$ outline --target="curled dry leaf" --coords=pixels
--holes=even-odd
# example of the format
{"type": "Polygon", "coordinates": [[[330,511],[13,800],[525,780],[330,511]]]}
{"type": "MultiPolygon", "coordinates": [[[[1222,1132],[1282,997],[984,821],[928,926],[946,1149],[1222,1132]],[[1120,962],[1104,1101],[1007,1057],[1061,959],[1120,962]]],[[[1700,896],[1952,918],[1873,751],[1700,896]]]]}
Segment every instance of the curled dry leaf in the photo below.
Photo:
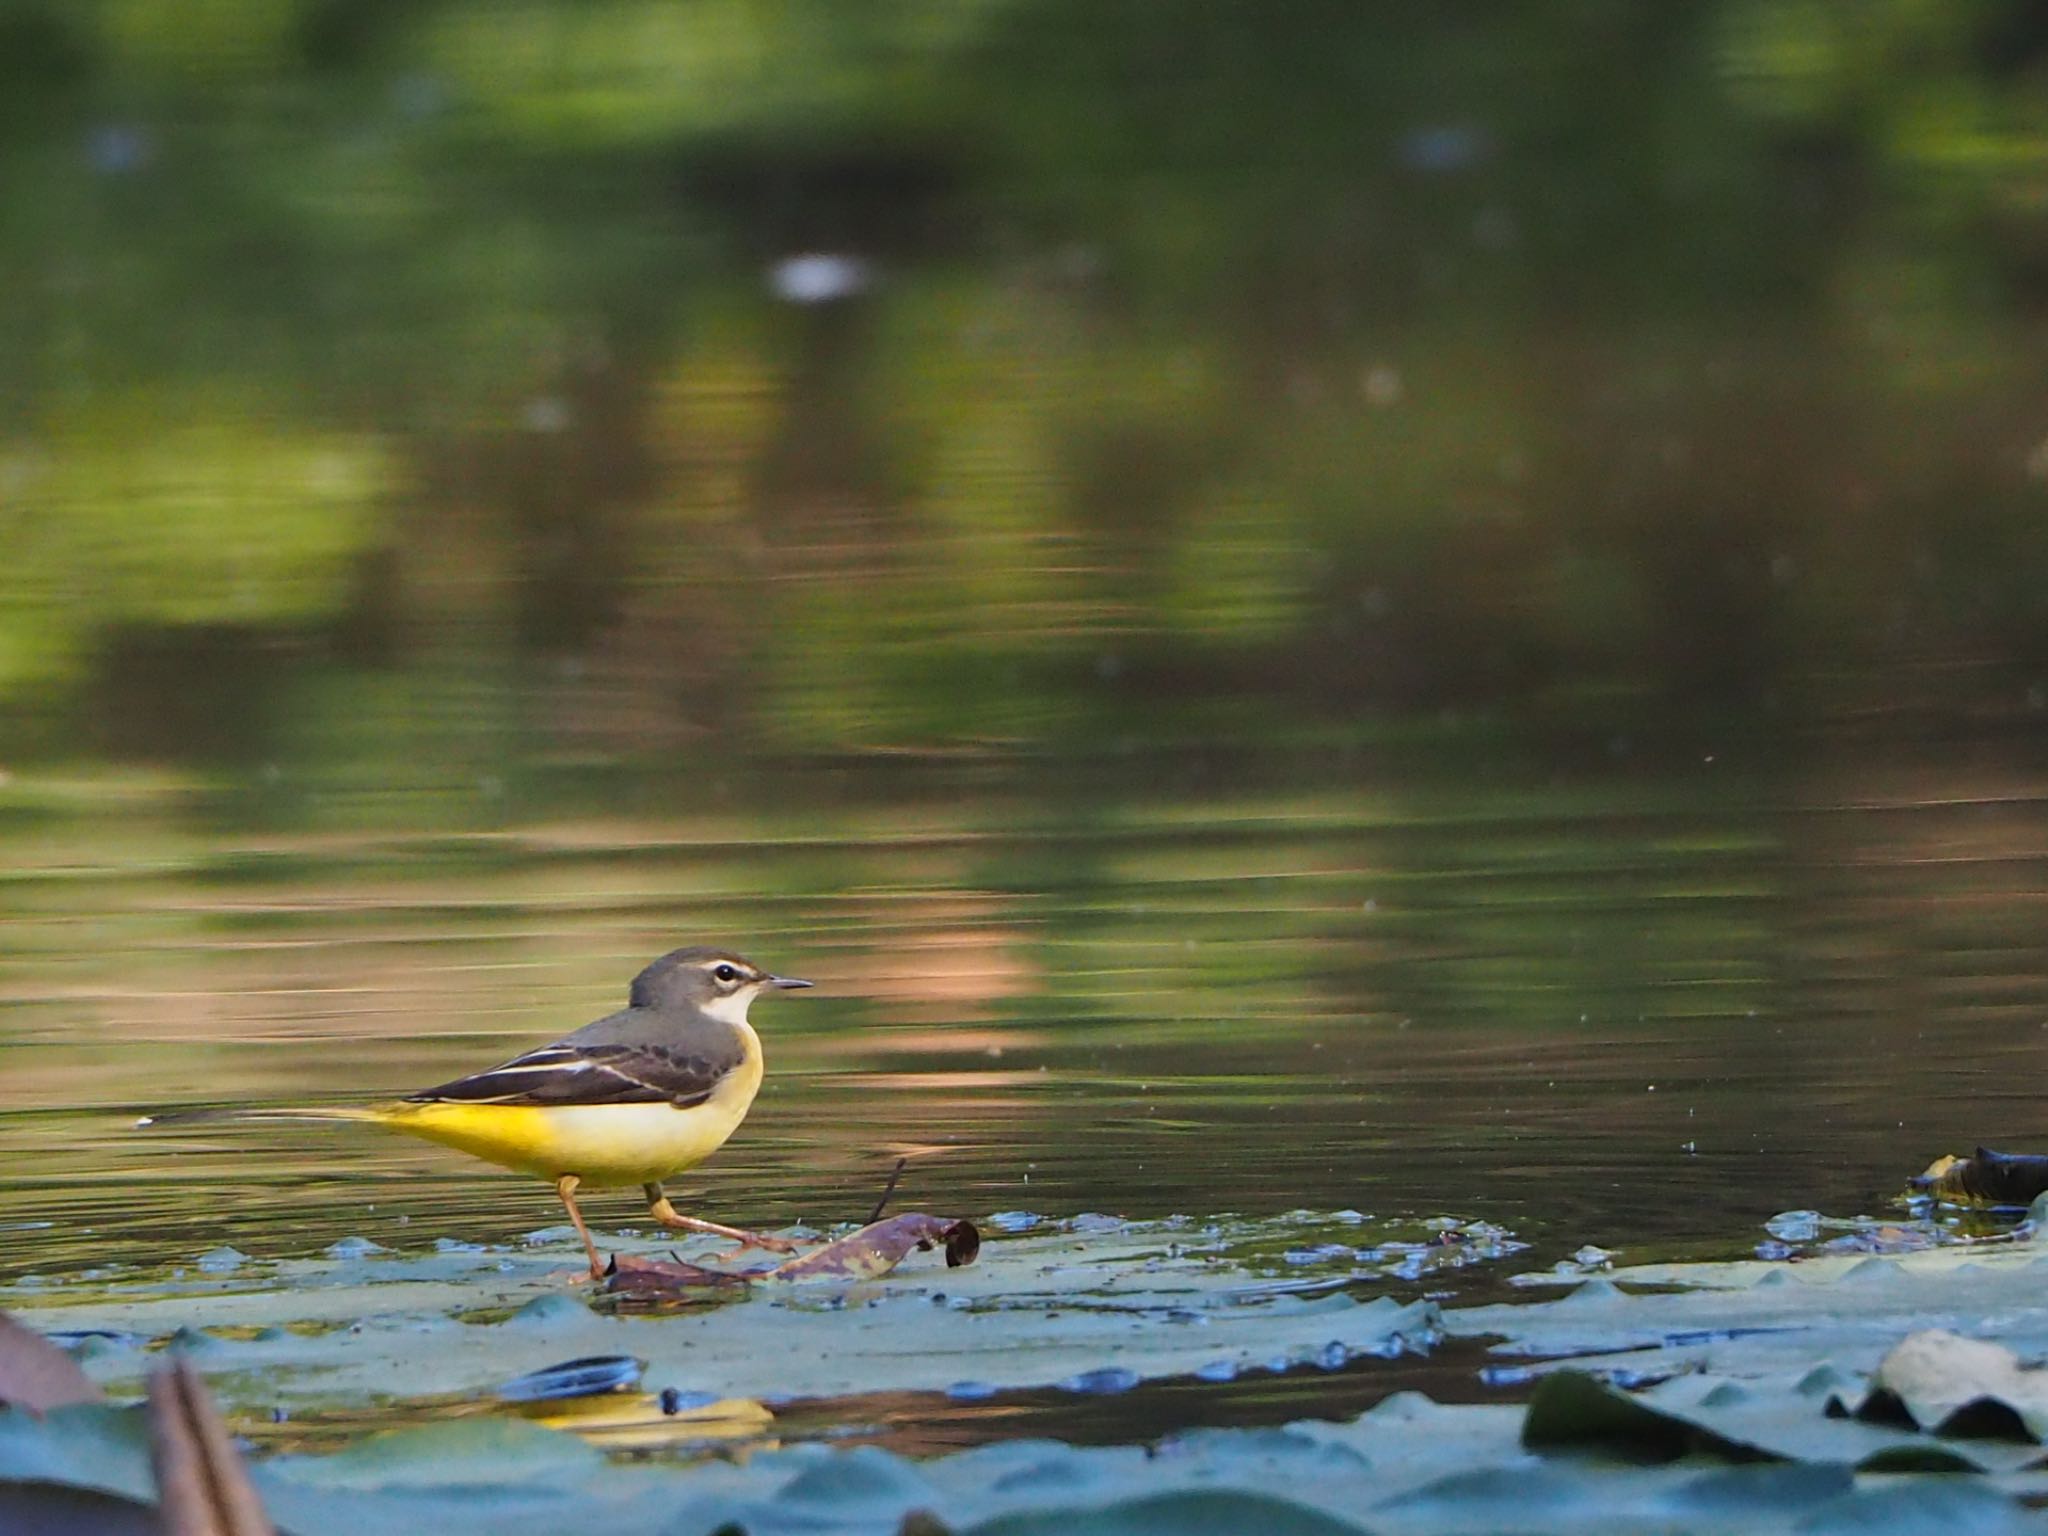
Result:
{"type": "Polygon", "coordinates": [[[980,1246],[979,1232],[970,1221],[934,1217],[923,1213],[907,1213],[872,1224],[808,1254],[792,1259],[770,1272],[770,1278],[796,1280],[819,1278],[870,1279],[888,1273],[910,1252],[943,1243],[949,1268],[973,1263],[980,1246]]]}
{"type": "Polygon", "coordinates": [[[88,1380],[69,1355],[41,1335],[0,1312],[0,1403],[24,1408],[39,1413],[57,1406],[103,1401],[101,1390],[88,1380]]]}
{"type": "Polygon", "coordinates": [[[666,1260],[620,1253],[613,1256],[604,1278],[604,1289],[610,1293],[643,1297],[673,1296],[720,1289],[728,1290],[746,1287],[756,1276],[746,1273],[712,1269],[679,1260],[666,1260]]]}
{"type": "Polygon", "coordinates": [[[878,1278],[894,1269],[910,1252],[943,1246],[949,1268],[973,1263],[981,1247],[978,1231],[970,1221],[907,1212],[872,1224],[768,1271],[738,1272],[712,1269],[679,1261],[615,1256],[605,1278],[606,1291],[633,1296],[673,1296],[775,1280],[797,1281],[819,1279],[858,1280],[878,1278]]]}

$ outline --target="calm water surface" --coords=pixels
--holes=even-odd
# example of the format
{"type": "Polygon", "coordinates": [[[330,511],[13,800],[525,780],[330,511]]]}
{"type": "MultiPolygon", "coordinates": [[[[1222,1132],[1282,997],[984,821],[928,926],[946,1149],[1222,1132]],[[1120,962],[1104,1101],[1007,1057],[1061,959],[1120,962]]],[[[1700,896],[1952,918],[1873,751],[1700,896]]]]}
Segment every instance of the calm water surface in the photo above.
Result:
{"type": "MultiPolygon", "coordinates": [[[[1527,762],[1381,765],[1339,757],[1198,789],[1167,763],[1033,796],[1008,772],[947,796],[914,773],[862,781],[780,811],[511,817],[488,833],[270,833],[231,822],[216,798],[179,783],[86,779],[13,785],[0,1086],[0,1271],[10,1278],[105,1263],[177,1262],[223,1242],[264,1257],[308,1252],[357,1232],[398,1247],[449,1237],[502,1241],[558,1219],[544,1187],[370,1128],[260,1124],[135,1131],[137,1112],[186,1105],[375,1098],[468,1071],[610,1010],[645,959],[678,942],[724,941],[821,986],[756,1009],[771,1059],[767,1086],[740,1136],[676,1190],[705,1214],[759,1225],[863,1216],[897,1155],[912,1158],[899,1202],[944,1212],[1270,1213],[1300,1207],[1489,1217],[1535,1243],[1534,1264],[1582,1245],[1707,1255],[1744,1249],[1777,1210],[1878,1211],[1933,1154],[1975,1144],[2048,1144],[2037,1084],[2048,1058],[2048,982],[2040,946],[2048,887],[2048,779],[2008,746],[1990,760],[1836,751],[1832,768],[1745,765],[1740,750],[1649,767],[1618,761],[1533,777],[1527,762]]],[[[599,1197],[599,1224],[638,1221],[633,1200],[599,1197]]]]}
{"type": "MultiPolygon", "coordinates": [[[[262,1259],[318,1253],[336,1240],[509,1242],[561,1219],[544,1186],[372,1128],[258,1123],[134,1129],[146,1111],[387,1097],[479,1068],[614,1009],[646,960],[680,943],[722,942],[820,987],[761,1007],[767,1086],[734,1142],[670,1190],[687,1210],[752,1225],[862,1218],[901,1156],[899,1205],[958,1215],[1329,1211],[1490,1219],[1533,1246],[1430,1283],[1467,1296],[1593,1243],[1633,1258],[1746,1253],[1780,1210],[1883,1214],[1912,1171],[1979,1142],[2048,1151],[2048,627],[2039,315],[2048,301],[2038,6],[1912,7],[1913,47],[1873,51],[1814,6],[1490,7],[1004,5],[678,8],[443,0],[430,8],[225,0],[196,19],[149,6],[0,6],[0,160],[18,194],[0,223],[0,693],[0,1280],[182,1265],[223,1243],[262,1259]]],[[[1374,1361],[1367,1384],[1269,1382],[1272,1412],[1353,1410],[1393,1378],[1374,1361]]],[[[1224,1422],[1219,1391],[1182,1382],[1144,1422],[1224,1422]]],[[[1474,1366],[1445,1352],[1408,1382],[1454,1393],[1474,1366]]],[[[599,1229],[646,1220],[630,1197],[596,1197],[599,1229]]]]}

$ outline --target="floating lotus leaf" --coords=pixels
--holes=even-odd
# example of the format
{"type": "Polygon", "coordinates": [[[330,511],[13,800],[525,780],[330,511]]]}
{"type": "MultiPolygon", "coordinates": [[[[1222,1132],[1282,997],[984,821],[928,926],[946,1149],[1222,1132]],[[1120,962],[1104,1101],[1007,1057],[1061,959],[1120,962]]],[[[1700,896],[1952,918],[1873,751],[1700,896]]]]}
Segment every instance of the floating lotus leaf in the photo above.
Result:
{"type": "MultiPolygon", "coordinates": [[[[1893,1348],[1931,1320],[1986,1324],[2026,1353],[2048,1353],[2048,1252],[2025,1242],[1874,1258],[1619,1269],[1548,1301],[1449,1310],[1379,1295],[1311,1219],[1270,1223],[1015,1223],[967,1270],[902,1243],[903,1267],[871,1280],[857,1258],[836,1278],[752,1281],[708,1301],[637,1313],[570,1277],[561,1252],[361,1252],[164,1276],[104,1276],[21,1291],[37,1327],[66,1337],[94,1380],[127,1394],[158,1345],[186,1351],[244,1428],[261,1434],[270,1411],[464,1417],[257,1461],[252,1479],[281,1531],[516,1536],[571,1528],[684,1536],[738,1526],[753,1536],[886,1530],[1029,1533],[1238,1531],[1435,1536],[1459,1531],[1782,1533],[2037,1530],[2039,1519],[2014,1498],[2048,1495],[2042,1450],[2031,1439],[1937,1436],[1990,1396],[2023,1431],[2033,1428],[2030,1373],[1964,1339],[1893,1348]],[[1115,1383],[1275,1369],[1423,1348],[1444,1331],[1494,1337],[1539,1373],[1530,1404],[1450,1405],[1399,1393],[1350,1423],[1193,1432],[1148,1449],[1011,1441],[924,1461],[822,1443],[774,1446],[774,1405],[787,1398],[1115,1383]],[[614,1389],[569,1401],[502,1402],[505,1384],[552,1367],[614,1389]],[[755,1449],[743,1459],[615,1459],[608,1450],[693,1444],[742,1435],[755,1449]],[[1902,1411],[1853,1416],[1889,1393],[1902,1411]]],[[[147,1456],[131,1411],[101,1406],[0,1414],[0,1529],[20,1500],[71,1497],[134,1513],[149,1496],[147,1456]]],[[[637,1259],[666,1264],[665,1249],[638,1244],[637,1259]]]]}
{"type": "MultiPolygon", "coordinates": [[[[1133,1382],[1210,1370],[1232,1373],[1426,1348],[1439,1334],[1436,1305],[1352,1294],[1343,1273],[1271,1274],[1278,1262],[1247,1263],[1245,1249],[1283,1251],[1304,1223],[1247,1224],[1229,1231],[1186,1223],[1105,1223],[1074,1231],[1051,1224],[991,1243],[975,1267],[947,1267],[968,1252],[967,1224],[910,1216],[889,1219],[737,1287],[718,1287],[683,1310],[627,1311],[565,1269],[561,1254],[517,1251],[374,1252],[238,1266],[233,1273],[99,1280],[5,1296],[38,1329],[98,1345],[84,1359],[87,1375],[119,1393],[137,1392],[150,1347],[164,1342],[195,1354],[230,1415],[364,1408],[401,1399],[439,1402],[488,1398],[509,1379],[589,1356],[643,1361],[645,1386],[722,1399],[787,1399],[974,1385],[989,1390],[1050,1386],[1109,1372],[1133,1382]]],[[[647,1242],[626,1247],[627,1272],[706,1274],[647,1242]]]]}
{"type": "Polygon", "coordinates": [[[2048,1369],[2022,1367],[2013,1352],[1997,1344],[1936,1329],[1915,1333],[1900,1341],[1879,1364],[1867,1392],[1853,1405],[1836,1398],[1836,1402],[1860,1419],[1905,1420],[1923,1430],[1978,1439],[2009,1438],[2039,1444],[2048,1430],[2048,1369]]]}
{"type": "MultiPolygon", "coordinates": [[[[1438,1536],[1508,1529],[1534,1536],[1618,1536],[1652,1529],[1671,1536],[1810,1536],[1823,1532],[2038,1533],[2038,1519],[1989,1478],[1899,1475],[1865,1483],[1844,1463],[1706,1461],[1696,1455],[1645,1467],[1614,1459],[1620,1445],[1539,1456],[1522,1444],[1524,1412],[1514,1405],[1445,1406],[1404,1393],[1346,1424],[1306,1422],[1280,1429],[1200,1431],[1146,1447],[1083,1448],[1021,1439],[918,1462],[875,1448],[805,1444],[706,1464],[610,1460],[574,1436],[511,1420],[473,1419],[378,1435],[337,1456],[277,1456],[255,1467],[254,1482],[281,1531],[359,1536],[553,1536],[563,1530],[600,1530],[608,1536],[703,1536],[734,1527],[754,1536],[831,1536],[879,1531],[974,1532],[984,1536],[1180,1536],[1258,1531],[1265,1536],[1438,1536]]],[[[110,1445],[107,1424],[123,1410],[63,1410],[44,1420],[0,1415],[0,1527],[33,1478],[77,1473],[110,1445]]],[[[140,1438],[114,1436],[127,1481],[148,1475],[140,1438]]],[[[78,1488],[107,1486],[83,1475],[78,1488]]]]}
{"type": "Polygon", "coordinates": [[[1868,1374],[1904,1336],[1930,1327],[1977,1335],[1995,1317],[1998,1342],[2029,1356],[2048,1356],[2048,1242],[2010,1241],[1879,1256],[1812,1257],[1796,1263],[1759,1261],[1626,1267],[1581,1283],[1556,1301],[1535,1305],[1506,1304],[1446,1310],[1445,1329],[1454,1336],[1496,1336],[1502,1353],[1617,1373],[1625,1381],[1645,1381],[1696,1370],[1757,1377],[1807,1370],[1826,1361],[1847,1372],[1868,1374]]]}

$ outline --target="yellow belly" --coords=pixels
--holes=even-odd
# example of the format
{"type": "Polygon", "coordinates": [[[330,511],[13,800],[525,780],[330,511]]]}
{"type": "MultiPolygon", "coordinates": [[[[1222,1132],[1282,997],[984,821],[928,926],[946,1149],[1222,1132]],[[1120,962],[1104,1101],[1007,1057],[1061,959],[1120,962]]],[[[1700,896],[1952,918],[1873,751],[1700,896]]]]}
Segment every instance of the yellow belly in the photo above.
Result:
{"type": "Polygon", "coordinates": [[[585,1106],[526,1106],[432,1102],[401,1105],[378,1119],[394,1128],[459,1149],[501,1166],[552,1180],[571,1173],[588,1186],[627,1186],[661,1181],[704,1161],[730,1137],[749,1109],[761,1079],[760,1057],[750,1052],[751,1058],[703,1104],[683,1109],[665,1103],[585,1106]]]}

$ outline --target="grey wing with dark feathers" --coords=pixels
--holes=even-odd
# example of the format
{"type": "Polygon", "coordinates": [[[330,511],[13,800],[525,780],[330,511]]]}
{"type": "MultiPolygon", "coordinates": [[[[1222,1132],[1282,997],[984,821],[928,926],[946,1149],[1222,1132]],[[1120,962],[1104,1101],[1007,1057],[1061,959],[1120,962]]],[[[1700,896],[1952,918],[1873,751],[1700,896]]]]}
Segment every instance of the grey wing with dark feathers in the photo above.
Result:
{"type": "Polygon", "coordinates": [[[409,1100],[537,1106],[590,1106],[667,1102],[683,1109],[704,1102],[745,1059],[740,1032],[703,1016],[677,1022],[631,1009],[601,1020],[560,1041],[523,1054],[492,1069],[409,1095],[409,1100]]]}

